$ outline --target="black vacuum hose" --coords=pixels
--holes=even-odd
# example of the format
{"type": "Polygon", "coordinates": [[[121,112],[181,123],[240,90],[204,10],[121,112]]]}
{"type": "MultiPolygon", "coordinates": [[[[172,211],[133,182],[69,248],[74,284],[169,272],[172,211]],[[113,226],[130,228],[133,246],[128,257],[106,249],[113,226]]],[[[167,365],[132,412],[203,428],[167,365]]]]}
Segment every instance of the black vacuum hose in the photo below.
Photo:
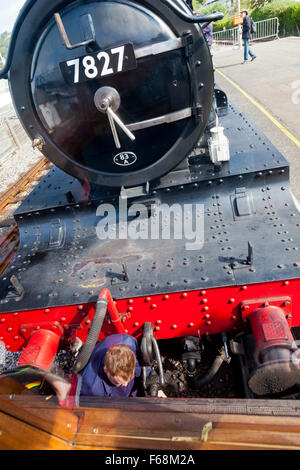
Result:
{"type": "Polygon", "coordinates": [[[207,373],[202,377],[198,379],[193,378],[192,383],[193,387],[198,389],[206,385],[211,381],[218,371],[223,363],[223,362],[227,360],[226,356],[225,349],[226,348],[222,347],[219,354],[215,359],[211,367],[207,373]]]}
{"type": "Polygon", "coordinates": [[[184,11],[171,0],[160,0],[166,5],[173,10],[176,15],[185,21],[189,23],[207,23],[222,20],[224,17],[224,13],[215,11],[215,12],[207,14],[200,15],[196,15],[192,13],[187,13],[184,11]]]}
{"type": "Polygon", "coordinates": [[[80,372],[86,365],[90,357],[98,339],[103,323],[106,313],[107,309],[108,299],[101,298],[97,300],[94,317],[92,322],[91,327],[86,340],[79,354],[75,364],[73,368],[73,372],[76,373],[80,372]]]}
{"type": "Polygon", "coordinates": [[[155,354],[156,359],[157,361],[159,373],[159,381],[161,386],[164,386],[165,384],[164,374],[163,369],[162,362],[158,345],[156,340],[153,336],[152,339],[152,344],[154,348],[155,354]]]}

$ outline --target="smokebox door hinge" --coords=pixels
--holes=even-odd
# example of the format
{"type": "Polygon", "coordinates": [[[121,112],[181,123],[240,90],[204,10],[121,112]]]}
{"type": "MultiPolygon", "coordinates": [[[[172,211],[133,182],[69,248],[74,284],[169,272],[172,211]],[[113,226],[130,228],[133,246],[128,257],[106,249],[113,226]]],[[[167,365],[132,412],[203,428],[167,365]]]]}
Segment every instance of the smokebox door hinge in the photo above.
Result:
{"type": "Polygon", "coordinates": [[[191,32],[192,31],[187,31],[183,33],[182,38],[182,44],[185,49],[185,54],[187,58],[191,57],[193,53],[193,36],[191,32]]]}

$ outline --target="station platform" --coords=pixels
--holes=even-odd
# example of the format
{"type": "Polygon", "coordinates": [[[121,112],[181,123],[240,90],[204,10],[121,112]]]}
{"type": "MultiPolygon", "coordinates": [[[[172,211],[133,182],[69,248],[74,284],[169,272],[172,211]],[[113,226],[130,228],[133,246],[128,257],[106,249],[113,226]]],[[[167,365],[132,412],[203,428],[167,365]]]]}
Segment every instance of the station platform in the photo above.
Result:
{"type": "Polygon", "coordinates": [[[300,201],[300,76],[299,72],[300,60],[300,37],[290,37],[282,39],[252,44],[251,48],[257,57],[254,61],[247,64],[242,64],[243,60],[244,49],[230,46],[217,46],[213,48],[213,60],[216,72],[215,79],[218,86],[225,91],[229,98],[241,112],[247,114],[285,157],[291,165],[291,182],[293,194],[300,201]]]}

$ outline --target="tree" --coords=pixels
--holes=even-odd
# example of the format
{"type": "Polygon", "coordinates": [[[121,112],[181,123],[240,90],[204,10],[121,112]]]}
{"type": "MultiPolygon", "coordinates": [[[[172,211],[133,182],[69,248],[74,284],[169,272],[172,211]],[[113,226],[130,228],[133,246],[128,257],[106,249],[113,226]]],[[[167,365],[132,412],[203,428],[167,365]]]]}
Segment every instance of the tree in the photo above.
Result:
{"type": "Polygon", "coordinates": [[[272,1],[270,0],[250,0],[250,6],[251,10],[257,10],[264,7],[266,5],[272,1]]]}
{"type": "Polygon", "coordinates": [[[204,0],[193,0],[193,4],[194,10],[197,10],[198,9],[205,3],[204,0]]]}
{"type": "Polygon", "coordinates": [[[4,57],[6,57],[7,52],[10,38],[11,33],[5,32],[1,34],[0,35],[0,54],[4,57]]]}

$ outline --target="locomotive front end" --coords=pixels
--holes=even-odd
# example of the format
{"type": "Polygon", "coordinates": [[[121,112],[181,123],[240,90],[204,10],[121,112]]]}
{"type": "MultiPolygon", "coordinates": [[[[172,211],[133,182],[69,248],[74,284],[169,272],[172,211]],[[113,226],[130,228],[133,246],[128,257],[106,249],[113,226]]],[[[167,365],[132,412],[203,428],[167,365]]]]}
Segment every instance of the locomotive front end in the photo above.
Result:
{"type": "MultiPolygon", "coordinates": [[[[10,87],[16,111],[34,144],[57,166],[75,177],[104,186],[135,186],[162,176],[178,165],[194,147],[203,133],[211,110],[214,84],[211,56],[200,26],[195,22],[187,23],[185,18],[194,18],[184,1],[114,1],[41,1],[33,3],[15,31],[15,44],[9,74],[10,87]]],[[[204,22],[206,18],[196,17],[197,22],[204,22]]]]}

